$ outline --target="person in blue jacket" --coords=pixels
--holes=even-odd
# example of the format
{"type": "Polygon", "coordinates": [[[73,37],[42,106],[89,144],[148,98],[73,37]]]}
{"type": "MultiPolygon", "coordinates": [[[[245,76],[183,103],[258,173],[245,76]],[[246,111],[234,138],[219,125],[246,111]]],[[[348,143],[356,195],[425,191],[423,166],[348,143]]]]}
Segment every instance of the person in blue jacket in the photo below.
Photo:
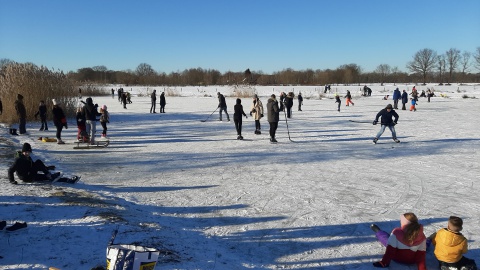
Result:
{"type": "Polygon", "coordinates": [[[394,90],[393,95],[393,99],[394,103],[393,107],[394,109],[398,109],[398,102],[401,97],[401,93],[398,87],[394,90]]]}
{"type": "Polygon", "coordinates": [[[402,110],[406,110],[406,103],[408,103],[408,95],[406,91],[404,89],[403,92],[401,96],[402,102],[402,110]]]}

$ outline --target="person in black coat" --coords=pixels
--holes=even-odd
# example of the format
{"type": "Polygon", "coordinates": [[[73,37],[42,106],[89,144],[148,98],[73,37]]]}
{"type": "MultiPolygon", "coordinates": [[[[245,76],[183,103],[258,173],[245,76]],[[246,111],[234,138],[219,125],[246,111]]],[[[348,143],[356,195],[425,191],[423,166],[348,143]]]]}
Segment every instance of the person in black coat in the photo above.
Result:
{"type": "Polygon", "coordinates": [[[397,143],[401,142],[397,139],[396,134],[396,132],[394,127],[397,123],[399,117],[397,113],[393,110],[393,106],[389,103],[385,108],[378,112],[372,125],[376,125],[378,122],[378,120],[381,116],[381,128],[372,142],[376,143],[385,130],[387,126],[390,130],[392,134],[392,139],[397,143]]]}
{"type": "Polygon", "coordinates": [[[303,104],[303,98],[301,93],[299,92],[298,96],[297,94],[298,104],[298,111],[302,111],[301,107],[303,104]]]}
{"type": "Polygon", "coordinates": [[[270,142],[275,143],[278,141],[275,138],[275,134],[278,127],[279,117],[279,113],[280,109],[278,103],[274,94],[273,93],[269,99],[268,98],[267,105],[267,119],[269,123],[270,127],[269,134],[270,132],[270,142]]]}
{"type": "Polygon", "coordinates": [[[165,107],[166,103],[165,94],[163,91],[160,96],[160,113],[165,113],[165,107]]]}
{"type": "Polygon", "coordinates": [[[219,92],[217,92],[218,99],[219,101],[218,108],[220,109],[219,112],[219,121],[222,121],[222,111],[224,111],[227,117],[227,120],[230,121],[229,116],[229,114],[227,112],[227,106],[224,95],[223,95],[219,92]]]}
{"type": "MultiPolygon", "coordinates": [[[[17,184],[17,181],[15,181],[14,174],[16,173],[19,179],[25,182],[39,181],[44,180],[51,180],[52,176],[49,172],[49,168],[40,160],[33,161],[30,155],[32,151],[31,145],[28,143],[24,143],[21,152],[19,151],[15,160],[13,164],[9,167],[8,172],[8,177],[11,184],[17,184]],[[39,174],[38,172],[43,172],[43,174],[39,174]]],[[[50,168],[54,168],[54,166],[50,166],[50,168]]]]}
{"type": "Polygon", "coordinates": [[[0,116],[3,112],[3,107],[2,102],[0,97],[0,116]]]}
{"type": "Polygon", "coordinates": [[[14,103],[14,105],[18,118],[19,116],[19,133],[21,134],[25,134],[26,132],[26,109],[23,102],[23,96],[20,94],[17,95],[17,99],[14,103]]]}
{"type": "Polygon", "coordinates": [[[406,110],[406,105],[408,102],[408,94],[405,89],[404,91],[403,89],[403,92],[401,96],[402,102],[402,110],[406,110]]]}
{"type": "Polygon", "coordinates": [[[291,118],[292,114],[292,110],[293,104],[294,95],[293,92],[290,92],[286,95],[285,100],[285,105],[287,114],[287,118],[291,118]]]}
{"type": "Polygon", "coordinates": [[[56,133],[57,143],[60,144],[64,144],[64,143],[61,138],[61,133],[64,126],[67,130],[68,128],[66,117],[63,110],[55,99],[52,100],[53,106],[52,112],[53,116],[53,121],[56,128],[56,133]]]}
{"type": "Polygon", "coordinates": [[[41,124],[41,128],[38,130],[41,131],[47,131],[48,129],[47,120],[46,122],[47,114],[47,107],[44,101],[42,100],[41,99],[40,104],[38,110],[34,116],[36,120],[37,116],[40,116],[41,124]]]}
{"type": "Polygon", "coordinates": [[[96,117],[101,115],[102,114],[97,111],[98,105],[96,104],[94,105],[91,97],[90,97],[86,99],[86,103],[82,109],[82,113],[85,117],[86,122],[86,132],[88,135],[90,139],[90,144],[95,144],[96,123],[97,119],[96,117]]]}
{"type": "Polygon", "coordinates": [[[245,113],[241,104],[241,99],[237,98],[236,100],[236,104],[234,107],[234,121],[238,137],[236,139],[243,140],[243,136],[241,135],[242,129],[242,115],[246,117],[244,118],[247,118],[247,115],[245,113]]]}
{"type": "Polygon", "coordinates": [[[156,101],[157,97],[156,94],[156,90],[153,90],[152,94],[151,95],[151,104],[150,113],[156,113],[156,101]]]}

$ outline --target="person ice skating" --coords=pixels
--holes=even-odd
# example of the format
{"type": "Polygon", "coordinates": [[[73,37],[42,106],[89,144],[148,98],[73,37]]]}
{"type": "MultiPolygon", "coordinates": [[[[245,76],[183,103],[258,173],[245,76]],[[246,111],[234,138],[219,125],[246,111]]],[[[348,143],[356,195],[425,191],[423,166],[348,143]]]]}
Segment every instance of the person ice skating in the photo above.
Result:
{"type": "Polygon", "coordinates": [[[224,111],[227,117],[227,121],[230,121],[229,116],[229,114],[227,112],[227,106],[224,95],[223,95],[219,92],[217,92],[218,99],[219,101],[218,108],[220,109],[219,112],[219,121],[222,121],[222,111],[224,111]]]}
{"type": "Polygon", "coordinates": [[[33,161],[30,155],[32,151],[31,145],[28,143],[24,143],[21,151],[17,152],[17,156],[13,164],[9,167],[8,172],[8,177],[11,184],[18,184],[15,180],[14,174],[16,173],[17,177],[21,180],[25,182],[41,181],[46,180],[54,180],[60,176],[60,173],[51,174],[48,169],[54,169],[54,166],[50,166],[48,167],[40,160],[33,161]]]}
{"type": "Polygon", "coordinates": [[[463,221],[461,218],[454,216],[450,216],[448,221],[447,228],[442,228],[428,238],[432,239],[432,243],[435,247],[434,252],[435,256],[439,262],[439,266],[442,270],[447,269],[469,270],[476,269],[475,261],[465,257],[463,254],[466,254],[468,250],[468,245],[467,240],[460,232],[463,228],[463,221]]]}
{"type": "Polygon", "coordinates": [[[41,124],[39,131],[48,131],[48,126],[46,118],[47,118],[47,107],[44,101],[42,100],[41,99],[38,109],[34,116],[36,120],[37,116],[40,116],[41,124]]]}
{"type": "Polygon", "coordinates": [[[336,99],[335,103],[338,103],[338,106],[337,111],[340,112],[341,105],[341,101],[340,97],[336,92],[335,94],[335,101],[336,99]]]}
{"type": "Polygon", "coordinates": [[[86,103],[83,107],[82,112],[85,117],[86,121],[86,131],[90,140],[90,144],[95,144],[96,122],[97,121],[96,117],[101,115],[102,114],[97,111],[98,106],[93,104],[93,101],[91,97],[90,97],[86,99],[86,103]]]}
{"type": "Polygon", "coordinates": [[[77,109],[76,115],[77,129],[77,138],[78,142],[81,142],[88,143],[89,141],[88,135],[86,131],[86,121],[85,116],[82,111],[82,107],[79,106],[77,109]]]}
{"type": "Polygon", "coordinates": [[[166,103],[165,94],[163,91],[160,96],[160,113],[165,113],[165,107],[166,103]]]}
{"type": "Polygon", "coordinates": [[[377,143],[378,140],[385,130],[387,126],[390,130],[392,134],[392,139],[397,143],[401,142],[397,139],[396,134],[396,132],[394,127],[397,123],[399,117],[397,113],[393,109],[391,104],[388,104],[385,108],[379,111],[376,116],[374,122],[373,120],[373,125],[376,125],[378,122],[378,118],[381,117],[381,128],[379,132],[377,134],[373,141],[373,143],[377,143]]]}
{"type": "Polygon", "coordinates": [[[131,104],[132,103],[131,98],[131,93],[127,91],[126,94],[126,96],[128,104],[131,104]]]}
{"type": "Polygon", "coordinates": [[[349,90],[347,90],[347,93],[345,97],[346,101],[346,106],[349,106],[349,104],[352,104],[353,107],[354,103],[352,102],[352,98],[351,94],[349,90]]]}
{"type": "Polygon", "coordinates": [[[414,213],[405,213],[400,216],[400,227],[394,228],[391,234],[380,229],[377,225],[373,224],[372,223],[371,228],[375,233],[375,235],[378,240],[386,249],[381,261],[373,263],[373,267],[387,268],[392,260],[399,263],[408,264],[416,264],[418,269],[419,270],[426,270],[426,250],[427,246],[426,242],[426,238],[423,232],[423,225],[420,224],[417,217],[414,213]]]}
{"type": "Polygon", "coordinates": [[[21,134],[25,134],[26,132],[26,108],[25,108],[23,100],[25,98],[20,94],[17,95],[17,99],[14,103],[14,105],[18,118],[19,116],[19,133],[21,134]]]}
{"type": "Polygon", "coordinates": [[[255,94],[253,99],[253,103],[250,111],[250,115],[255,119],[255,134],[260,135],[261,133],[261,127],[260,120],[264,115],[264,110],[263,105],[259,98],[258,99],[258,95],[255,94]]]}
{"type": "Polygon", "coordinates": [[[403,90],[402,97],[401,95],[402,103],[402,110],[406,110],[406,103],[408,103],[408,95],[406,91],[407,90],[403,90]]]}
{"type": "Polygon", "coordinates": [[[418,101],[418,92],[415,87],[415,85],[412,89],[412,92],[410,94],[415,101],[418,101]]]}
{"type": "Polygon", "coordinates": [[[302,111],[301,107],[303,104],[303,98],[301,92],[299,92],[298,96],[297,94],[298,104],[298,111],[302,111]]]}
{"type": "Polygon", "coordinates": [[[100,122],[103,129],[101,138],[107,138],[107,123],[109,123],[109,118],[110,116],[106,105],[103,105],[100,110],[101,115],[100,118],[100,122]]]}
{"type": "Polygon", "coordinates": [[[242,140],[243,140],[243,137],[241,133],[242,131],[242,115],[246,117],[244,118],[247,118],[247,115],[245,113],[241,104],[241,99],[237,98],[236,100],[236,104],[234,107],[234,120],[235,126],[237,133],[237,139],[242,140]]]}
{"type": "Polygon", "coordinates": [[[121,103],[123,104],[123,108],[126,109],[128,108],[126,107],[127,101],[127,93],[122,91],[121,96],[121,103]]]}
{"type": "Polygon", "coordinates": [[[62,108],[60,107],[59,102],[54,99],[52,99],[53,109],[52,108],[53,120],[54,124],[56,128],[56,133],[57,143],[60,144],[64,144],[64,143],[61,138],[61,133],[64,127],[68,130],[68,126],[67,122],[66,117],[62,108]]]}
{"type": "Polygon", "coordinates": [[[278,127],[279,117],[279,112],[280,110],[278,104],[278,100],[277,102],[276,97],[273,93],[269,99],[268,98],[267,105],[267,119],[269,123],[270,127],[269,133],[270,135],[270,142],[274,143],[278,142],[277,141],[275,137],[275,134],[278,127]]]}
{"type": "Polygon", "coordinates": [[[287,118],[291,118],[292,116],[292,110],[293,104],[294,94],[293,92],[289,92],[285,97],[285,109],[286,107],[287,118]]]}
{"type": "Polygon", "coordinates": [[[156,94],[156,90],[153,90],[152,94],[151,95],[151,104],[150,113],[156,113],[156,101],[157,97],[156,94]]]}
{"type": "Polygon", "coordinates": [[[415,99],[413,97],[411,98],[410,99],[411,104],[410,109],[410,111],[416,111],[416,107],[417,103],[415,99]]]}
{"type": "Polygon", "coordinates": [[[432,90],[428,89],[427,94],[427,99],[429,103],[431,99],[431,97],[435,96],[434,95],[434,92],[432,90]]]}
{"type": "Polygon", "coordinates": [[[393,95],[393,99],[394,103],[393,107],[394,109],[398,109],[398,102],[400,98],[401,100],[401,93],[398,87],[394,90],[393,95]]]}

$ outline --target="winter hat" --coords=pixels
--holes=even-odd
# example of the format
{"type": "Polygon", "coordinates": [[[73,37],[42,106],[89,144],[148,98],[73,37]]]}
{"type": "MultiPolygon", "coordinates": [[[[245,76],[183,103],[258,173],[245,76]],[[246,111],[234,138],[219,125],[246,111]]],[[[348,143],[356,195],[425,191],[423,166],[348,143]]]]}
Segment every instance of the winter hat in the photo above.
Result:
{"type": "Polygon", "coordinates": [[[241,99],[239,98],[236,99],[236,104],[241,104],[241,99]]]}
{"type": "Polygon", "coordinates": [[[218,97],[220,94],[220,92],[217,92],[218,97]]]}
{"type": "Polygon", "coordinates": [[[271,98],[276,98],[275,94],[273,94],[272,93],[271,98]]]}
{"type": "Polygon", "coordinates": [[[389,103],[386,107],[386,109],[391,109],[394,107],[390,104],[389,103]]]}
{"type": "Polygon", "coordinates": [[[28,143],[24,143],[22,148],[22,152],[32,152],[32,149],[30,144],[28,143]]]}
{"type": "Polygon", "coordinates": [[[52,101],[53,105],[57,105],[58,104],[56,100],[54,99],[52,99],[52,101]]]}
{"type": "Polygon", "coordinates": [[[107,110],[107,107],[108,106],[104,105],[101,107],[103,110],[107,110]]]}

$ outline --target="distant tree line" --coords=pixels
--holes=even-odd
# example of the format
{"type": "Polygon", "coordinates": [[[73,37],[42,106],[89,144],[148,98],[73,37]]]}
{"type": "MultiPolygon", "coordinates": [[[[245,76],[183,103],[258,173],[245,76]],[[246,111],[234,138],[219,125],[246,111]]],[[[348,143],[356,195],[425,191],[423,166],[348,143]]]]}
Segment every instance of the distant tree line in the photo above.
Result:
{"type": "MultiPolygon", "coordinates": [[[[229,71],[224,73],[214,69],[193,68],[178,72],[165,73],[155,71],[150,64],[144,63],[139,64],[135,70],[117,71],[110,70],[105,66],[98,66],[82,68],[74,72],[69,72],[66,76],[76,82],[106,84],[143,85],[169,85],[173,86],[194,85],[198,86],[205,85],[230,85],[245,84],[268,85],[314,85],[337,84],[383,83],[387,82],[400,83],[419,83],[436,82],[440,84],[459,83],[480,83],[480,72],[475,73],[471,70],[480,71],[480,47],[473,53],[452,48],[441,55],[431,49],[425,48],[415,53],[412,60],[405,66],[410,73],[403,72],[397,67],[392,67],[388,64],[380,64],[373,72],[363,72],[361,67],[355,63],[342,65],[335,69],[328,69],[324,70],[318,69],[295,70],[290,68],[269,74],[265,74],[261,71],[253,71],[248,70],[236,72],[229,71]]],[[[1,59],[0,65],[8,64],[11,60],[1,59]]]]}

